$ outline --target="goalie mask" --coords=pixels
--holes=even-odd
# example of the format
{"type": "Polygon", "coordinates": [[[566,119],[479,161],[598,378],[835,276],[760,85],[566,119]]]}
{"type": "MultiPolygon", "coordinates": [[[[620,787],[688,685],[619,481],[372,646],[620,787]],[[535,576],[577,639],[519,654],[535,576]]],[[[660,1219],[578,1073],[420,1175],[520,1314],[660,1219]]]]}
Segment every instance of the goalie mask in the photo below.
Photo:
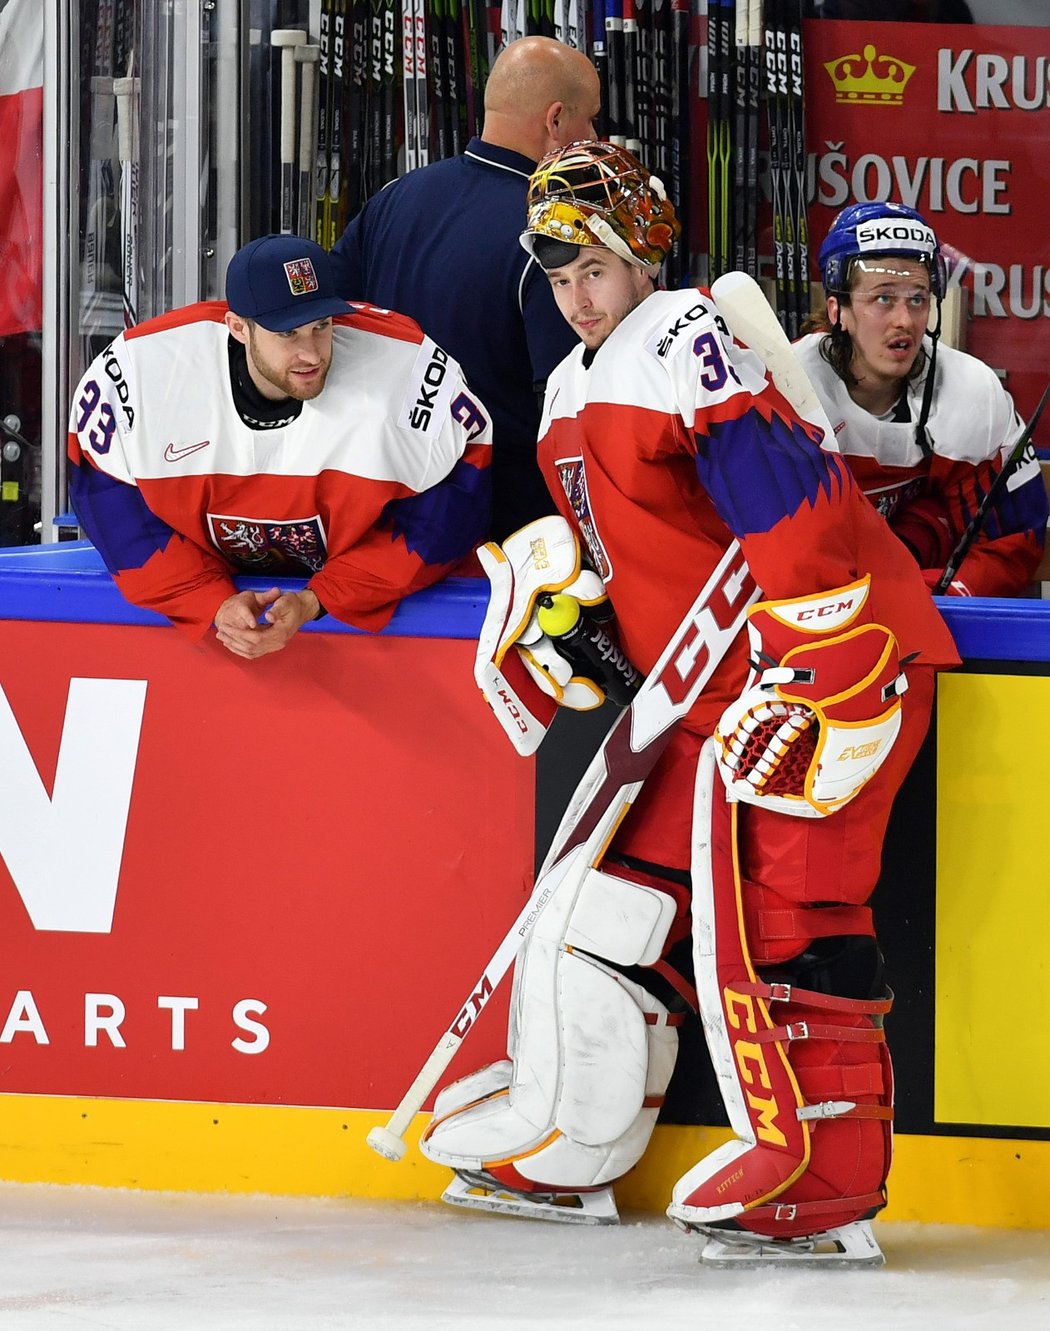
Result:
{"type": "Polygon", "coordinates": [[[538,165],[530,180],[527,202],[527,225],[520,238],[523,247],[547,267],[571,261],[569,247],[602,246],[655,277],[682,229],[661,179],[651,175],[639,159],[622,147],[599,141],[581,141],[550,152],[538,165]]]}

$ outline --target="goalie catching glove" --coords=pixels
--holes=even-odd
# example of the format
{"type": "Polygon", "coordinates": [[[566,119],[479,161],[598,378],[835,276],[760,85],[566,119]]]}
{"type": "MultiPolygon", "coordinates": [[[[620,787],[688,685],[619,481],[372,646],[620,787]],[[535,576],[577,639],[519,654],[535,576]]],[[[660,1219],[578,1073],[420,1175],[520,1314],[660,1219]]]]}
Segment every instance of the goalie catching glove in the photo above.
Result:
{"type": "Polygon", "coordinates": [[[528,757],[539,747],[558,705],[578,710],[594,710],[606,701],[605,679],[635,674],[610,640],[608,649],[617,658],[605,676],[585,665],[579,654],[543,631],[542,618],[559,634],[575,621],[569,607],[593,608],[608,605],[603,582],[597,573],[581,567],[580,546],[569,524],[559,516],[548,516],[531,523],[508,537],[502,547],[492,541],[479,549],[477,554],[491,585],[490,598],[480,636],[475,664],[475,680],[518,752],[528,757]]]}
{"type": "Polygon", "coordinates": [[[884,763],[900,729],[900,697],[907,688],[894,635],[884,626],[870,622],[865,611],[871,578],[815,596],[757,603],[748,614],[753,675],[748,688],[723,714],[716,729],[717,765],[731,798],[800,817],[823,817],[852,800],[884,763]]]}

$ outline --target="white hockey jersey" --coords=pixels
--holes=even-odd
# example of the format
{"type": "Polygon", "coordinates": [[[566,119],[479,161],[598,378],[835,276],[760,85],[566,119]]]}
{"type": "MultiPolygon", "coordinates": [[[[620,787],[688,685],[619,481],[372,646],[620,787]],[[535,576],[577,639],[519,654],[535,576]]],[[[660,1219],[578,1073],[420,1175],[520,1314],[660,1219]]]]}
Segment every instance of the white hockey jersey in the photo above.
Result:
{"type": "Polygon", "coordinates": [[[361,628],[380,629],[401,597],[441,578],[485,536],[489,515],[490,428],[486,410],[468,390],[457,366],[407,318],[368,307],[334,320],[333,359],[324,390],[281,426],[254,430],[239,416],[230,380],[224,303],[205,303],[147,322],[119,336],[92,363],[76,391],[70,420],[71,499],[81,523],[130,601],[162,612],[197,638],[207,630],[220,603],[233,593],[233,572],[304,577],[330,613],[361,628]]]}
{"type": "MultiPolygon", "coordinates": [[[[880,419],[852,401],[846,385],[819,352],[823,334],[814,332],[793,346],[830,419],[839,449],[871,502],[912,550],[931,584],[941,571],[1023,427],[1012,400],[990,368],[976,358],[946,345],[937,347],[936,384],[926,431],[933,452],[924,455],[915,438],[928,366],[907,388],[898,420],[880,419]]],[[[1047,501],[1036,454],[1032,448],[1007,483],[1006,491],[958,573],[969,593],[1001,597],[1022,592],[1031,580],[1041,556],[1047,518],[1047,501]]]]}

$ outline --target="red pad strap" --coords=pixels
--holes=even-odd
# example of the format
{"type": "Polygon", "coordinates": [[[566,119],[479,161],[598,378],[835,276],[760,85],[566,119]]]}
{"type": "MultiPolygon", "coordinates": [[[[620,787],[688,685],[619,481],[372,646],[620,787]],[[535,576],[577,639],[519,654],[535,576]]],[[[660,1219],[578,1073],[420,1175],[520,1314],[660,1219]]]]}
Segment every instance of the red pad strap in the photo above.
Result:
{"type": "Polygon", "coordinates": [[[786,983],[767,983],[758,981],[753,983],[741,983],[735,986],[740,991],[775,1002],[785,1002],[822,1010],[871,1015],[884,1014],[890,1011],[893,1001],[892,993],[884,999],[851,999],[803,989],[786,983]]]}
{"type": "Polygon", "coordinates": [[[840,1042],[885,1043],[885,1031],[879,1027],[852,1027],[832,1025],[816,1024],[805,1021],[800,1021],[760,1031],[754,1034],[752,1038],[758,1042],[791,1041],[806,1039],[822,1039],[840,1042]]]}
{"type": "Polygon", "coordinates": [[[679,995],[695,1014],[699,1011],[699,1002],[695,987],[690,984],[678,971],[660,958],[648,967],[660,975],[679,995]]]}
{"type": "Polygon", "coordinates": [[[754,912],[753,920],[761,941],[802,940],[848,934],[874,936],[872,911],[869,907],[844,905],[803,908],[786,905],[778,908],[760,908],[754,912]]]}
{"type": "Polygon", "coordinates": [[[880,1209],[886,1205],[886,1197],[884,1191],[880,1191],[837,1199],[832,1202],[818,1201],[791,1203],[774,1203],[747,1210],[746,1214],[749,1220],[759,1219],[777,1222],[790,1222],[801,1216],[811,1215],[842,1207],[864,1211],[874,1208],[880,1209]]]}
{"type": "Polygon", "coordinates": [[[675,1027],[684,1025],[686,1014],[682,1013],[669,1012],[665,1014],[661,1014],[653,1012],[645,1012],[644,1017],[645,1025],[675,1027]]]}
{"type": "Polygon", "coordinates": [[[859,1096],[873,1096],[882,1097],[885,1093],[885,1081],[880,1061],[862,1064],[806,1068],[803,1077],[804,1092],[811,1100],[847,1099],[852,1100],[859,1096]]]}

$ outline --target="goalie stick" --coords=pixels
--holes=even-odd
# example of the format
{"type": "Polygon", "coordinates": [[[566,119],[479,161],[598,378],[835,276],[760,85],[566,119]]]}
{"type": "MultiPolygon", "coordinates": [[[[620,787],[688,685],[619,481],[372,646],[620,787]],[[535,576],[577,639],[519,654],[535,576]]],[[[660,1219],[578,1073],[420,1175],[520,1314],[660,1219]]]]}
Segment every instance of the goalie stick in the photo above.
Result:
{"type": "Polygon", "coordinates": [[[598,865],[615,831],[667,743],[675,723],[689,711],[744,623],[747,609],[760,594],[749,573],[738,543],[733,541],[630,705],[616,720],[575,791],[535,881],[533,892],[477,981],[466,1002],[442,1036],[386,1125],[373,1128],[367,1135],[368,1146],[393,1162],[405,1156],[405,1133],[534,928],[546,905],[564,880],[598,865]]]}
{"type": "Polygon", "coordinates": [[[711,284],[711,291],[719,310],[733,335],[759,355],[769,371],[775,386],[801,416],[824,431],[829,446],[834,446],[834,433],[823,407],[804,370],[794,353],[781,324],[758,284],[749,274],[730,271],[711,284]]]}
{"type": "Polygon", "coordinates": [[[933,590],[933,595],[943,595],[951,584],[965,558],[983,527],[987,517],[1028,449],[1050,393],[1049,382],[1037,406],[1028,423],[1011,450],[999,473],[995,478],[964,531],[933,590]]]}

